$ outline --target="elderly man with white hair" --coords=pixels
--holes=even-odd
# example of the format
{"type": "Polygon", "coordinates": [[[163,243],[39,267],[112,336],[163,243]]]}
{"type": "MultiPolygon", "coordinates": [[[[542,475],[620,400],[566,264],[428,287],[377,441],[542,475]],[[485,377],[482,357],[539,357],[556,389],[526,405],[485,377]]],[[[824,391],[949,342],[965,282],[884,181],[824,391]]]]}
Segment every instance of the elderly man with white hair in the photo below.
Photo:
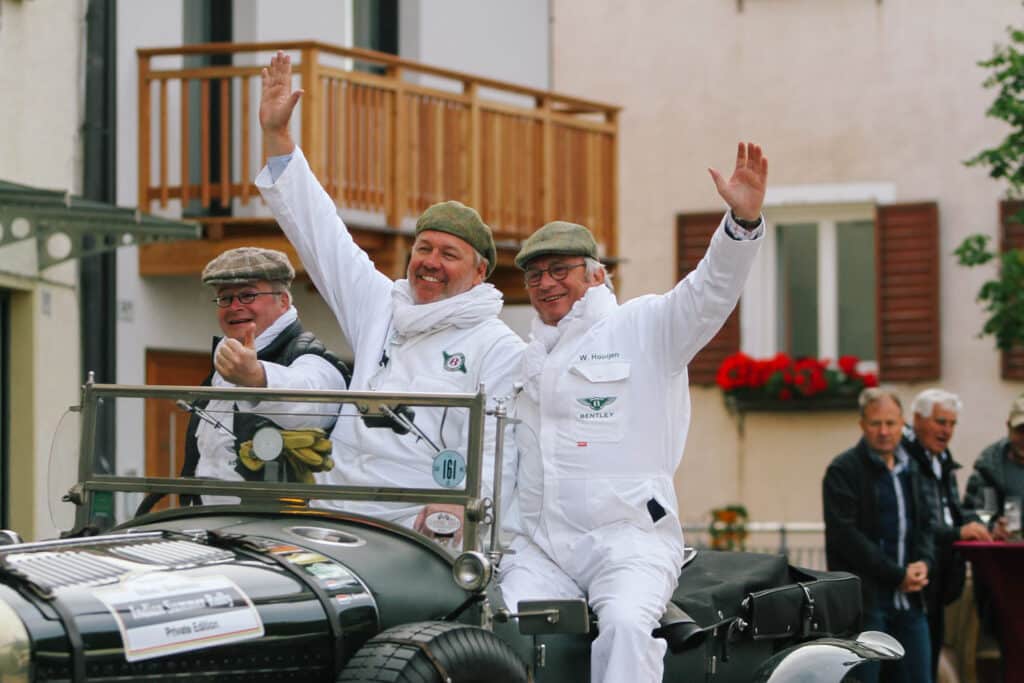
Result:
{"type": "Polygon", "coordinates": [[[957,395],[939,388],[930,388],[919,393],[912,403],[913,426],[904,428],[903,445],[907,452],[919,462],[922,481],[922,489],[931,511],[935,542],[935,564],[925,593],[932,646],[933,679],[936,679],[937,666],[943,640],[944,627],[943,622],[944,606],[956,600],[962,592],[965,576],[964,559],[953,549],[952,544],[959,540],[991,540],[988,530],[973,514],[965,513],[961,505],[955,471],[961,467],[953,458],[948,448],[963,404],[957,395]]]}

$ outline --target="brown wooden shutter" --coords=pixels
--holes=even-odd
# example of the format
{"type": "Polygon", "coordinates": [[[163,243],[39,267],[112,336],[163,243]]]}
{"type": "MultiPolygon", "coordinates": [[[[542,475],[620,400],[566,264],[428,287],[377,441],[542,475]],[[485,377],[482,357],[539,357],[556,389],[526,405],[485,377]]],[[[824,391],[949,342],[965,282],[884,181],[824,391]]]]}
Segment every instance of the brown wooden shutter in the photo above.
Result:
{"type": "Polygon", "coordinates": [[[939,239],[938,208],[934,202],[878,206],[876,225],[877,302],[878,358],[880,379],[887,382],[912,382],[938,379],[941,372],[939,298],[939,239]]]}
{"type": "MultiPolygon", "coordinates": [[[[681,279],[696,268],[707,249],[712,236],[722,219],[723,212],[710,213],[678,214],[677,219],[677,278],[681,279]]],[[[718,368],[726,357],[740,350],[740,333],[739,304],[716,335],[697,355],[688,366],[689,380],[691,384],[705,385],[714,384],[718,368]]]]}
{"type": "MultiPolygon", "coordinates": [[[[1012,249],[1024,249],[1024,224],[1017,222],[1011,222],[1011,218],[1024,209],[1024,201],[1003,201],[1000,206],[1001,230],[1000,250],[1005,251],[1012,249]]],[[[1024,381],[1024,347],[1018,346],[1012,350],[1002,352],[1002,379],[1024,381]]]]}

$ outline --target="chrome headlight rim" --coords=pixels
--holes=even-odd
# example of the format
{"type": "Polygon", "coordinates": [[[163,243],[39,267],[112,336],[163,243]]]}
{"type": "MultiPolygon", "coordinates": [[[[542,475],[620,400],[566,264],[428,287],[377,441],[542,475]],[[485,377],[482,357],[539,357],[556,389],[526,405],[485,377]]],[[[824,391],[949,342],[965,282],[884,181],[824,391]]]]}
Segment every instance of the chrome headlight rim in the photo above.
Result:
{"type": "Polygon", "coordinates": [[[485,554],[475,551],[467,551],[460,554],[454,561],[452,565],[452,575],[456,585],[467,591],[477,593],[485,590],[490,583],[493,576],[493,566],[490,560],[485,554]]]}

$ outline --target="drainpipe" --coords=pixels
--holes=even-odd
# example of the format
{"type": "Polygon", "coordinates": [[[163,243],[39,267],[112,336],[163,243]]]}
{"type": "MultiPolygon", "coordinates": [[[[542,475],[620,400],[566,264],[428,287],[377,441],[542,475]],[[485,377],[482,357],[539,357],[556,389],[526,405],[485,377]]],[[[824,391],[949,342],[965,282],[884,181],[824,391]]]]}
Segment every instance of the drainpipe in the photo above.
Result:
{"type": "MultiPolygon", "coordinates": [[[[116,0],[88,0],[86,20],[85,106],[83,128],[84,155],[83,193],[86,198],[116,204],[116,109],[116,0]]],[[[116,250],[100,254],[83,257],[80,262],[80,318],[81,322],[82,380],[91,370],[99,383],[116,382],[116,250]]],[[[115,423],[113,410],[105,410],[97,426],[95,473],[112,475],[115,471],[115,423]]]]}

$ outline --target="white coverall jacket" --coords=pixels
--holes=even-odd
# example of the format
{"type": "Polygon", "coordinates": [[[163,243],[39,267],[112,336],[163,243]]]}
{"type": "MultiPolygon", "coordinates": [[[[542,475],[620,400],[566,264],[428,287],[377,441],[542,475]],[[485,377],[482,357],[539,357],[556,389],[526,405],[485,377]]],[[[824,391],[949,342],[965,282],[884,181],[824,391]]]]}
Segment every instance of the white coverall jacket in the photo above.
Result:
{"type": "Polygon", "coordinates": [[[592,648],[591,680],[611,683],[661,681],[666,643],[651,636],[678,581],[683,559],[683,541],[672,478],[682,456],[690,415],[686,364],[715,334],[735,307],[761,240],[735,240],[725,233],[725,218],[714,235],[707,253],[696,269],[665,295],[645,295],[619,306],[608,287],[592,286],[556,327],[534,321],[532,339],[523,357],[524,390],[517,402],[517,416],[525,422],[516,432],[520,463],[518,484],[519,528],[501,567],[501,591],[512,610],[519,600],[587,596],[598,617],[599,635],[592,648]]]}
{"type": "MultiPolygon", "coordinates": [[[[331,200],[317,180],[298,147],[275,182],[266,166],[255,180],[279,224],[298,253],[313,283],[334,314],[356,357],[349,387],[351,391],[475,393],[482,382],[489,397],[508,395],[517,376],[524,341],[496,317],[501,309],[501,294],[487,282],[467,292],[435,303],[413,305],[398,295],[409,290],[406,280],[393,281],[377,270],[367,254],[354,242],[331,200]],[[417,333],[401,334],[395,324],[395,308],[404,302],[415,313],[437,312],[437,323],[417,333]]],[[[345,405],[332,433],[334,469],[316,476],[318,483],[340,485],[439,488],[432,475],[434,449],[413,433],[399,435],[387,428],[368,428],[358,416],[353,405],[345,405]]],[[[415,407],[415,422],[439,448],[455,449],[465,456],[468,411],[415,407]]],[[[421,507],[398,502],[323,502],[330,507],[369,515],[412,526],[421,507]]],[[[485,421],[483,495],[490,496],[493,477],[494,439],[493,420],[485,421]]],[[[502,490],[511,490],[516,464],[513,448],[507,448],[503,470],[509,474],[502,490]]]]}
{"type": "MultiPolygon", "coordinates": [[[[223,480],[244,481],[243,477],[235,470],[237,455],[234,436],[230,433],[234,427],[234,402],[211,399],[204,410],[224,426],[223,430],[201,419],[196,429],[196,444],[200,455],[195,474],[199,477],[210,477],[223,480]]],[[[288,366],[266,361],[260,361],[265,371],[268,388],[287,390],[345,390],[344,377],[332,364],[322,357],[314,354],[302,354],[288,366]]],[[[338,404],[303,402],[269,402],[254,403],[238,401],[240,410],[263,415],[285,429],[330,428],[338,412],[338,404]]],[[[261,350],[270,345],[298,316],[293,305],[254,340],[256,349],[261,350]]],[[[239,502],[239,497],[203,495],[203,504],[232,504],[239,502]]],[[[214,387],[235,387],[216,371],[210,383],[214,387]]]]}

